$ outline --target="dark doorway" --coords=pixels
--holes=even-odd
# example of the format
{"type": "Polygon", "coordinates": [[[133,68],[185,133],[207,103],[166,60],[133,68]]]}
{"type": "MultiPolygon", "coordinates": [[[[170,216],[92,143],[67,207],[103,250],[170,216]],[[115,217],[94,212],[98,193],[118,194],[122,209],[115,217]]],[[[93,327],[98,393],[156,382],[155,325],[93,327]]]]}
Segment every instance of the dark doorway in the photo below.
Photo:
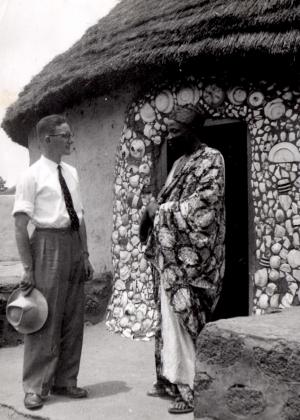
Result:
{"type": "MultiPolygon", "coordinates": [[[[249,239],[248,215],[249,215],[248,185],[247,138],[247,126],[245,123],[225,121],[210,122],[205,128],[204,139],[205,143],[209,146],[218,149],[222,154],[225,160],[226,180],[226,195],[225,199],[226,207],[226,267],[222,293],[213,316],[213,320],[238,316],[245,316],[249,314],[249,253],[248,249],[249,239]]],[[[168,147],[166,155],[168,163],[167,166],[169,171],[173,163],[183,152],[168,147]]]]}

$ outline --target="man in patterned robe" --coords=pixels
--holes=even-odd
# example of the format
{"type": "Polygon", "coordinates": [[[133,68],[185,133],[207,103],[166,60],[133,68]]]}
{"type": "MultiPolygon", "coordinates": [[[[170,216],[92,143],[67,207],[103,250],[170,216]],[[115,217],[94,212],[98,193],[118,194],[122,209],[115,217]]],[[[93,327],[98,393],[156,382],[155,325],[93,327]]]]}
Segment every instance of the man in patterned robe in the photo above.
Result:
{"type": "Polygon", "coordinates": [[[163,187],[155,201],[151,201],[146,208],[143,219],[154,223],[150,235],[146,240],[144,233],[147,229],[142,222],[140,232],[142,241],[147,241],[146,254],[152,263],[153,268],[157,307],[160,316],[156,335],[156,349],[155,353],[157,381],[147,395],[163,397],[169,395],[177,397],[169,409],[169,413],[184,413],[193,411],[193,386],[195,367],[195,345],[197,337],[214,310],[220,294],[225,266],[225,233],[224,160],[220,152],[201,142],[199,138],[204,122],[204,117],[194,110],[179,107],[170,118],[168,126],[168,140],[174,144],[183,143],[185,152],[174,164],[163,187]]]}

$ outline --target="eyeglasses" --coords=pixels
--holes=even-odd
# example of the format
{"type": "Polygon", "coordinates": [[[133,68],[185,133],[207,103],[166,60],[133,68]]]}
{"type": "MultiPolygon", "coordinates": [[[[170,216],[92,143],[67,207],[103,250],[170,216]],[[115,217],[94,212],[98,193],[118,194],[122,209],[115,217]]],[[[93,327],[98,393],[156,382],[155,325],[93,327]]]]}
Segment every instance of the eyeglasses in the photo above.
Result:
{"type": "Polygon", "coordinates": [[[61,133],[59,134],[49,134],[49,137],[62,137],[64,139],[68,140],[72,138],[73,137],[75,136],[71,133],[61,133]]]}

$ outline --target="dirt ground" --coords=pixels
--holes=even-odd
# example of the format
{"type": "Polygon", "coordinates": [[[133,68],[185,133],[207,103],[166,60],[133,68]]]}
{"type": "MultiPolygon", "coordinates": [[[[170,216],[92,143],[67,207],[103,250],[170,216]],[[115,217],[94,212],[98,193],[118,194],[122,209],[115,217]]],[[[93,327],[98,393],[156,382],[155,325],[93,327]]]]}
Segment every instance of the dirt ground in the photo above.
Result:
{"type": "Polygon", "coordinates": [[[6,420],[10,419],[19,420],[26,418],[57,420],[165,420],[177,418],[184,420],[193,420],[193,414],[171,415],[167,411],[170,401],[161,399],[148,397],[145,393],[151,386],[155,378],[154,373],[154,341],[134,341],[106,331],[104,322],[96,325],[86,327],[84,341],[78,385],[88,388],[90,394],[87,400],[72,400],[61,397],[50,397],[42,409],[34,412],[25,409],[23,405],[23,394],[21,381],[23,346],[0,349],[1,378],[0,383],[0,420],[6,420]]]}

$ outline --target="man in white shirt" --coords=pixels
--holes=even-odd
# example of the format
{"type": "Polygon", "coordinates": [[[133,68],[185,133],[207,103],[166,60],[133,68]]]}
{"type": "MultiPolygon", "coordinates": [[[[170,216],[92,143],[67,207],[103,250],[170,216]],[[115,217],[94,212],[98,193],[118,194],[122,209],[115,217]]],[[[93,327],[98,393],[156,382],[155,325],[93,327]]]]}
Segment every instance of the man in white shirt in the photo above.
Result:
{"type": "Polygon", "coordinates": [[[49,312],[48,318],[43,328],[36,333],[25,335],[24,346],[23,385],[25,393],[24,403],[26,408],[31,409],[42,408],[45,397],[50,393],[67,396],[71,398],[87,398],[87,390],[77,387],[77,381],[82,347],[84,312],[84,281],[93,277],[93,270],[89,260],[86,231],[80,194],[78,175],[75,168],[61,161],[62,156],[71,154],[72,133],[69,125],[65,118],[59,115],[51,115],[41,119],[37,125],[37,133],[42,152],[42,157],[25,172],[17,186],[14,209],[16,241],[24,270],[21,286],[25,293],[30,293],[33,286],[41,291],[47,300],[49,312]],[[29,239],[28,228],[29,220],[35,225],[34,233],[29,239]]]}

